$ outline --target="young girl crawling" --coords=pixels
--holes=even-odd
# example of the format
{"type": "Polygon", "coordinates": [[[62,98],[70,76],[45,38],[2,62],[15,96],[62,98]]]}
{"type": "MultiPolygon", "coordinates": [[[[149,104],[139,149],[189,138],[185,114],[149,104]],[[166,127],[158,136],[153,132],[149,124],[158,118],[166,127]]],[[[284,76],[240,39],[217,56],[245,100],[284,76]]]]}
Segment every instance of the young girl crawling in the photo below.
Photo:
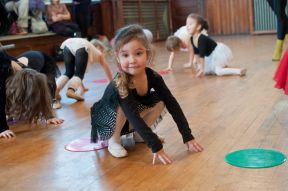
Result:
{"type": "Polygon", "coordinates": [[[153,152],[153,165],[157,158],[164,164],[168,164],[172,163],[172,159],[166,154],[163,148],[162,143],[158,136],[152,131],[151,127],[157,120],[160,117],[165,105],[177,125],[184,142],[190,151],[194,151],[199,152],[203,150],[202,146],[194,139],[184,114],[177,101],[171,93],[160,75],[146,66],[151,60],[151,52],[150,44],[143,31],[142,27],[138,25],[129,25],[119,30],[114,39],[114,49],[117,61],[119,72],[107,87],[101,100],[95,103],[91,109],[92,126],[91,137],[92,143],[101,140],[109,140],[108,151],[115,157],[123,157],[127,156],[127,152],[124,147],[120,144],[120,136],[123,131],[127,119],[129,123],[142,138],[147,145],[153,152]]]}
{"type": "Polygon", "coordinates": [[[52,101],[50,93],[48,88],[47,77],[46,75],[29,68],[21,69],[25,66],[14,58],[2,51],[0,51],[0,138],[9,139],[15,137],[14,131],[10,130],[6,120],[6,115],[7,115],[16,119],[26,119],[30,122],[40,120],[46,120],[47,124],[53,124],[57,125],[63,123],[64,120],[55,117],[52,110],[52,101]]]}
{"type": "Polygon", "coordinates": [[[187,18],[186,23],[186,27],[188,32],[191,36],[191,42],[195,59],[193,58],[196,62],[195,64],[197,72],[196,76],[199,77],[205,75],[216,74],[217,76],[232,75],[237,75],[242,76],[246,75],[247,69],[243,68],[242,69],[236,68],[230,68],[229,65],[233,57],[232,52],[229,47],[222,43],[214,41],[214,40],[201,32],[204,30],[208,30],[208,23],[204,18],[199,15],[195,14],[190,14],[187,18]]]}

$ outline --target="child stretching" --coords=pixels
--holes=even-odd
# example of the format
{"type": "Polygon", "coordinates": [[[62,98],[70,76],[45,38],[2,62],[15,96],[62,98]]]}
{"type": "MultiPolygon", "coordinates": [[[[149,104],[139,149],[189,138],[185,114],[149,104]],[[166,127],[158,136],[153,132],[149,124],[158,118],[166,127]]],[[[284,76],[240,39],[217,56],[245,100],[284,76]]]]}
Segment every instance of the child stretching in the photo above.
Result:
{"type": "Polygon", "coordinates": [[[232,58],[232,53],[230,49],[225,45],[221,43],[217,43],[206,35],[201,34],[201,31],[204,29],[208,30],[208,22],[199,15],[195,14],[190,14],[186,21],[188,33],[192,36],[191,43],[193,48],[193,52],[196,57],[197,74],[196,76],[198,77],[204,74],[215,74],[219,76],[228,75],[238,75],[242,76],[246,74],[246,69],[242,69],[230,68],[227,67],[232,58]]]}
{"type": "Polygon", "coordinates": [[[109,80],[113,79],[112,78],[112,72],[106,60],[103,47],[101,45],[98,40],[87,41],[86,39],[80,38],[71,38],[64,41],[61,46],[63,50],[64,58],[65,70],[66,68],[65,74],[59,77],[56,82],[57,86],[56,94],[56,98],[59,102],[61,98],[59,93],[70,79],[70,81],[66,95],[67,97],[75,99],[79,101],[83,101],[85,97],[83,97],[77,93],[77,89],[81,86],[84,87],[82,83],[86,70],[87,64],[98,63],[102,66],[109,80]]]}
{"type": "Polygon", "coordinates": [[[59,124],[63,123],[63,119],[54,118],[52,110],[51,96],[50,96],[47,84],[46,76],[34,70],[30,69],[24,69],[19,71],[14,74],[13,73],[18,66],[23,67],[23,65],[19,62],[15,62],[15,58],[11,57],[4,52],[0,50],[0,138],[10,138],[15,137],[15,134],[10,130],[6,120],[6,110],[9,117],[13,117],[17,119],[26,119],[30,121],[30,122],[44,119],[49,124],[59,124]]]}
{"type": "MultiPolygon", "coordinates": [[[[186,26],[183,26],[175,32],[174,35],[168,37],[166,41],[166,48],[170,53],[167,70],[172,70],[172,66],[174,61],[175,55],[179,50],[186,51],[188,51],[189,55],[189,59],[188,63],[184,64],[184,68],[191,68],[193,63],[193,57],[194,55],[190,40],[191,39],[191,35],[188,32],[186,26]]],[[[205,29],[201,31],[202,34],[207,35],[207,31],[205,29]]]]}
{"type": "Polygon", "coordinates": [[[173,160],[164,152],[162,144],[157,135],[153,133],[150,127],[154,124],[160,116],[165,106],[175,121],[182,136],[184,144],[187,144],[188,150],[199,152],[204,149],[195,141],[183,112],[178,103],[167,87],[161,76],[151,69],[145,66],[151,62],[151,51],[150,44],[143,31],[141,26],[137,25],[131,25],[120,29],[115,36],[113,46],[117,60],[119,71],[115,78],[107,87],[101,100],[95,103],[91,109],[92,126],[91,137],[92,142],[99,140],[105,140],[109,139],[108,151],[115,157],[123,157],[127,156],[127,151],[120,145],[120,136],[123,131],[123,126],[127,120],[142,138],[154,154],[153,157],[153,165],[157,158],[164,164],[170,164],[173,160]]]}

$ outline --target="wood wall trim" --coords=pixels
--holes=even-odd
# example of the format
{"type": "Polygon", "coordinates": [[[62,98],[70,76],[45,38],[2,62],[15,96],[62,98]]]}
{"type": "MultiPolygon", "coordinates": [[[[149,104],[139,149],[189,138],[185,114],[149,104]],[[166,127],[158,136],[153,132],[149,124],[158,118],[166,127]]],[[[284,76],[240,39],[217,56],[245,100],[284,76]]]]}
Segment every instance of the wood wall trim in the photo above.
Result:
{"type": "Polygon", "coordinates": [[[177,29],[185,24],[186,17],[191,13],[196,13],[201,15],[205,17],[209,24],[209,34],[217,35],[236,34],[250,34],[253,30],[253,1],[251,0],[195,0],[171,0],[170,4],[171,6],[171,18],[173,27],[173,31],[176,31],[177,29]]]}

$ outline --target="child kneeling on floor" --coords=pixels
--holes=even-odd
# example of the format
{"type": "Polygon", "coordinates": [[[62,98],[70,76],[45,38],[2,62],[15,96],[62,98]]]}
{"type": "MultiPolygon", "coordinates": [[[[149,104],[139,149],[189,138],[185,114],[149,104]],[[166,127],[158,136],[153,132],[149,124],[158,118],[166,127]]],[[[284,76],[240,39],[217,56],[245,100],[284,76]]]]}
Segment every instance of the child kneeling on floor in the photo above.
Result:
{"type": "Polygon", "coordinates": [[[127,120],[144,141],[154,154],[153,157],[153,165],[157,158],[164,164],[168,164],[172,163],[171,158],[164,152],[162,143],[158,136],[154,133],[150,127],[157,121],[166,106],[169,112],[172,116],[177,125],[185,144],[187,144],[188,150],[199,152],[203,150],[202,146],[196,142],[192,134],[187,121],[181,108],[177,101],[171,93],[161,76],[156,72],[146,66],[152,61],[150,44],[143,31],[142,27],[138,25],[129,25],[119,30],[114,38],[113,45],[119,70],[117,74],[107,87],[101,100],[95,103],[91,109],[92,126],[91,137],[91,142],[96,142],[99,140],[109,140],[108,150],[112,156],[120,158],[127,156],[127,152],[120,142],[120,137],[123,133],[123,128],[127,120]]]}
{"type": "Polygon", "coordinates": [[[196,76],[199,77],[203,75],[216,74],[217,76],[232,75],[238,75],[242,76],[246,75],[246,69],[244,68],[240,69],[236,68],[230,68],[229,65],[232,59],[232,52],[229,47],[222,43],[214,41],[214,40],[206,35],[202,34],[202,30],[208,30],[208,23],[204,18],[199,15],[195,14],[191,14],[187,17],[186,24],[187,30],[191,37],[191,42],[194,55],[192,60],[197,62],[195,64],[197,72],[196,76]]]}

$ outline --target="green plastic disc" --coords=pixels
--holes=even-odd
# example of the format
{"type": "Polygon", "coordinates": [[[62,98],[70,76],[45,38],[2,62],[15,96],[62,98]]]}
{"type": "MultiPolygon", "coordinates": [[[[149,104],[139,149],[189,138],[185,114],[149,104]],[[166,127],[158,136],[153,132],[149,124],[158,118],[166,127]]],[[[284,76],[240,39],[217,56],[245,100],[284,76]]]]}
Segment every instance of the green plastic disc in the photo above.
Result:
{"type": "Polygon", "coordinates": [[[225,160],[228,164],[242,168],[267,168],[276,166],[281,164],[285,162],[286,160],[286,156],[282,153],[278,151],[274,150],[264,149],[254,148],[250,148],[248,149],[241,150],[235,151],[230,153],[225,156],[225,160]]]}

